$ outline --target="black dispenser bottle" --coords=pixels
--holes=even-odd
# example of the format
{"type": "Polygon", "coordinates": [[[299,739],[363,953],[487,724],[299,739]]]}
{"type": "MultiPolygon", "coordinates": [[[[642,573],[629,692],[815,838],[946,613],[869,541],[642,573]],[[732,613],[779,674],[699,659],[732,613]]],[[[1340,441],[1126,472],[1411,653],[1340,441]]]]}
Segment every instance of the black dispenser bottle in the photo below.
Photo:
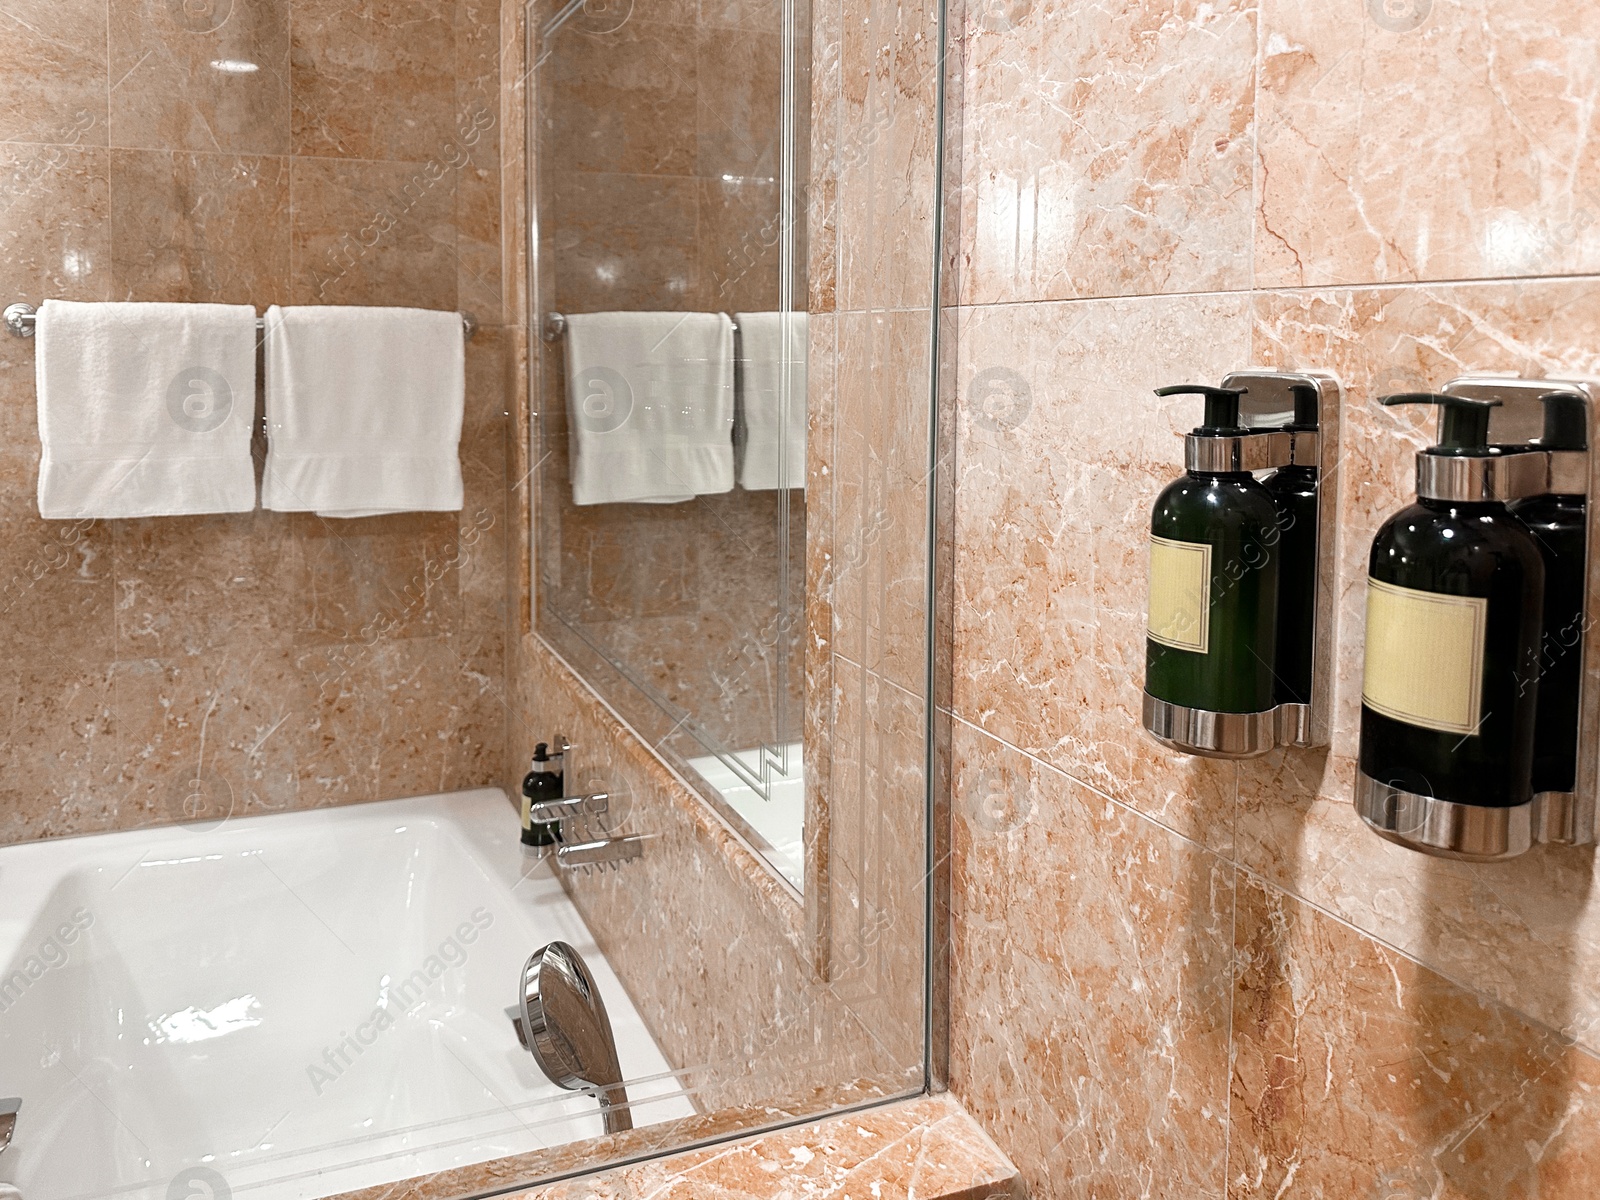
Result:
{"type": "MultiPolygon", "coordinates": [[[[1300,462],[1298,453],[1291,464],[1277,469],[1264,483],[1276,506],[1279,534],[1280,577],[1275,662],[1275,703],[1309,704],[1312,698],[1317,594],[1318,514],[1319,471],[1314,461],[1300,462]]],[[[1283,429],[1290,434],[1315,434],[1318,430],[1318,389],[1311,384],[1297,383],[1289,385],[1294,399],[1294,421],[1283,429]]]]}
{"type": "Polygon", "coordinates": [[[533,754],[531,770],[522,781],[522,819],[521,842],[525,854],[537,856],[542,848],[554,845],[560,841],[560,822],[532,820],[531,813],[532,804],[564,799],[564,771],[551,770],[551,763],[564,757],[562,753],[550,754],[546,743],[538,743],[533,754]]]}
{"type": "Polygon", "coordinates": [[[1442,407],[1440,443],[1418,454],[1418,501],[1385,522],[1374,539],[1369,560],[1366,642],[1356,801],[1363,819],[1384,837],[1431,852],[1466,858],[1503,858],[1527,846],[1498,843],[1483,809],[1511,809],[1530,803],[1545,572],[1541,551],[1527,525],[1498,498],[1493,481],[1508,459],[1488,443],[1489,413],[1499,402],[1420,392],[1386,397],[1382,404],[1428,404],[1442,407]]]}
{"type": "Polygon", "coordinates": [[[1239,422],[1240,389],[1182,385],[1157,390],[1159,396],[1194,394],[1205,397],[1205,422],[1187,439],[1189,471],[1160,493],[1151,520],[1150,617],[1147,634],[1146,701],[1221,714],[1258,714],[1274,708],[1274,657],[1276,652],[1279,585],[1278,516],[1272,493],[1249,472],[1228,461],[1227,449],[1248,433],[1239,422]]]}
{"type": "MultiPolygon", "coordinates": [[[[1542,549],[1546,572],[1532,784],[1533,793],[1571,793],[1575,788],[1584,623],[1587,524],[1585,495],[1553,491],[1512,505],[1512,511],[1525,523],[1542,549]]],[[[1587,409],[1583,398],[1571,393],[1554,392],[1541,397],[1544,407],[1544,432],[1535,444],[1540,450],[1581,451],[1587,448],[1587,409]]]]}

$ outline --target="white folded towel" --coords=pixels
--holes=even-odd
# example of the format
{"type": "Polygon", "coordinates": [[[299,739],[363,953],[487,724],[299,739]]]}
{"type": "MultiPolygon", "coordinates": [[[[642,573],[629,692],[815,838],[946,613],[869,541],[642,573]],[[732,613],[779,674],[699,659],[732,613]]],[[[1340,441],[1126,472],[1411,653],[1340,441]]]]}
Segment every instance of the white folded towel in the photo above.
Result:
{"type": "Polygon", "coordinates": [[[806,475],[807,383],[808,322],[806,313],[737,313],[740,335],[741,399],[745,436],[739,471],[739,484],[746,490],[804,488],[806,475]]]}
{"type": "Polygon", "coordinates": [[[255,480],[250,447],[255,398],[255,315],[253,307],[220,304],[92,303],[46,300],[39,310],[36,327],[37,409],[42,452],[38,488],[39,511],[44,519],[105,519],[251,511],[255,505],[255,480]]]}
{"type": "Polygon", "coordinates": [[[574,504],[581,505],[626,502],[670,503],[733,489],[733,336],[730,318],[721,313],[613,312],[568,315],[565,346],[574,504]]]}
{"type": "Polygon", "coordinates": [[[464,331],[459,313],[394,307],[273,307],[266,315],[265,402],[269,441],[262,491],[263,507],[277,511],[312,511],[327,517],[356,517],[408,511],[457,511],[464,501],[459,449],[464,407],[464,331]]]}

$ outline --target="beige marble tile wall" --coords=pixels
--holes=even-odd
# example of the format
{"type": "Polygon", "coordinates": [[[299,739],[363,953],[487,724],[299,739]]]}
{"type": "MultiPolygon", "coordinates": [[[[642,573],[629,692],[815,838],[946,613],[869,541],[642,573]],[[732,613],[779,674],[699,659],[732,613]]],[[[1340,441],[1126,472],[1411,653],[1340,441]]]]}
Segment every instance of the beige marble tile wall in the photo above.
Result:
{"type": "Polygon", "coordinates": [[[953,1086],[1043,1197],[1585,1197],[1600,1183],[1600,917],[1592,850],[1541,848],[1507,865],[1465,865],[1420,857],[1365,833],[1349,804],[1359,701],[1365,554],[1379,522],[1410,500],[1412,452],[1426,440],[1422,421],[1375,405],[1389,391],[1438,386],[1463,371],[1600,372],[1594,117],[1600,13],[1564,4],[1247,0],[1121,4],[971,3],[957,19],[952,77],[960,85],[959,370],[954,629],[953,1086]],[[1181,435],[1197,414],[1150,391],[1253,363],[1335,370],[1346,386],[1339,508],[1340,596],[1335,736],[1329,752],[1284,751],[1238,766],[1171,756],[1140,733],[1146,538],[1151,501],[1181,467],[1181,435]]]}
{"type": "Polygon", "coordinates": [[[469,349],[464,512],[336,521],[271,514],[70,524],[39,521],[33,499],[38,458],[32,343],[0,336],[0,659],[6,709],[0,720],[0,842],[176,821],[196,814],[271,812],[498,782],[505,738],[506,380],[508,337],[501,265],[499,3],[483,0],[355,6],[324,0],[147,4],[129,0],[0,5],[0,296],[37,303],[45,299],[404,305],[471,311],[483,325],[469,349]]]}

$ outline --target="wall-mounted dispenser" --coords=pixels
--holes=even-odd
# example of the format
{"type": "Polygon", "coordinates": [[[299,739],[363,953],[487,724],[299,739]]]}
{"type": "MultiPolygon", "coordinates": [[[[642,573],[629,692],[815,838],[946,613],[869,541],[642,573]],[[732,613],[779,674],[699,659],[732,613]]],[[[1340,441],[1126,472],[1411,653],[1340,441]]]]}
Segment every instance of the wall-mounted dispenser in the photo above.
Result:
{"type": "Polygon", "coordinates": [[[1197,395],[1205,398],[1205,421],[1185,438],[1186,474],[1163,491],[1152,510],[1146,669],[1142,724],[1160,743],[1185,753],[1227,759],[1253,757],[1280,745],[1319,746],[1327,742],[1334,581],[1333,466],[1337,453],[1339,386],[1325,373],[1251,370],[1230,374],[1219,387],[1188,384],[1159,389],[1158,396],[1197,395]]]}
{"type": "Polygon", "coordinates": [[[1368,827],[1391,841],[1426,853],[1477,861],[1513,858],[1538,841],[1584,843],[1594,840],[1595,749],[1579,745],[1579,724],[1592,720],[1597,698],[1584,688],[1585,601],[1594,556],[1588,550],[1589,432],[1595,385],[1577,381],[1468,377],[1452,381],[1440,392],[1386,396],[1384,405],[1429,404],[1440,407],[1438,443],[1416,455],[1416,502],[1386,521],[1374,539],[1368,566],[1367,619],[1356,808],[1368,827]]]}

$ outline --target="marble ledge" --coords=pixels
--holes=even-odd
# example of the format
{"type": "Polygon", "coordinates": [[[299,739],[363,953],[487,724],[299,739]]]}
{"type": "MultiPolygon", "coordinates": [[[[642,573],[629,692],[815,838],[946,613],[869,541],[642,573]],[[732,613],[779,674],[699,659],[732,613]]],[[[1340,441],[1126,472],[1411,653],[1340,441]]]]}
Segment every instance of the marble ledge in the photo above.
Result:
{"type": "Polygon", "coordinates": [[[815,1200],[871,1196],[881,1200],[969,1200],[1023,1196],[1016,1169],[954,1097],[947,1095],[927,1096],[777,1131],[734,1143],[678,1154],[520,1193],[512,1200],[765,1200],[802,1195],[815,1200]]]}

